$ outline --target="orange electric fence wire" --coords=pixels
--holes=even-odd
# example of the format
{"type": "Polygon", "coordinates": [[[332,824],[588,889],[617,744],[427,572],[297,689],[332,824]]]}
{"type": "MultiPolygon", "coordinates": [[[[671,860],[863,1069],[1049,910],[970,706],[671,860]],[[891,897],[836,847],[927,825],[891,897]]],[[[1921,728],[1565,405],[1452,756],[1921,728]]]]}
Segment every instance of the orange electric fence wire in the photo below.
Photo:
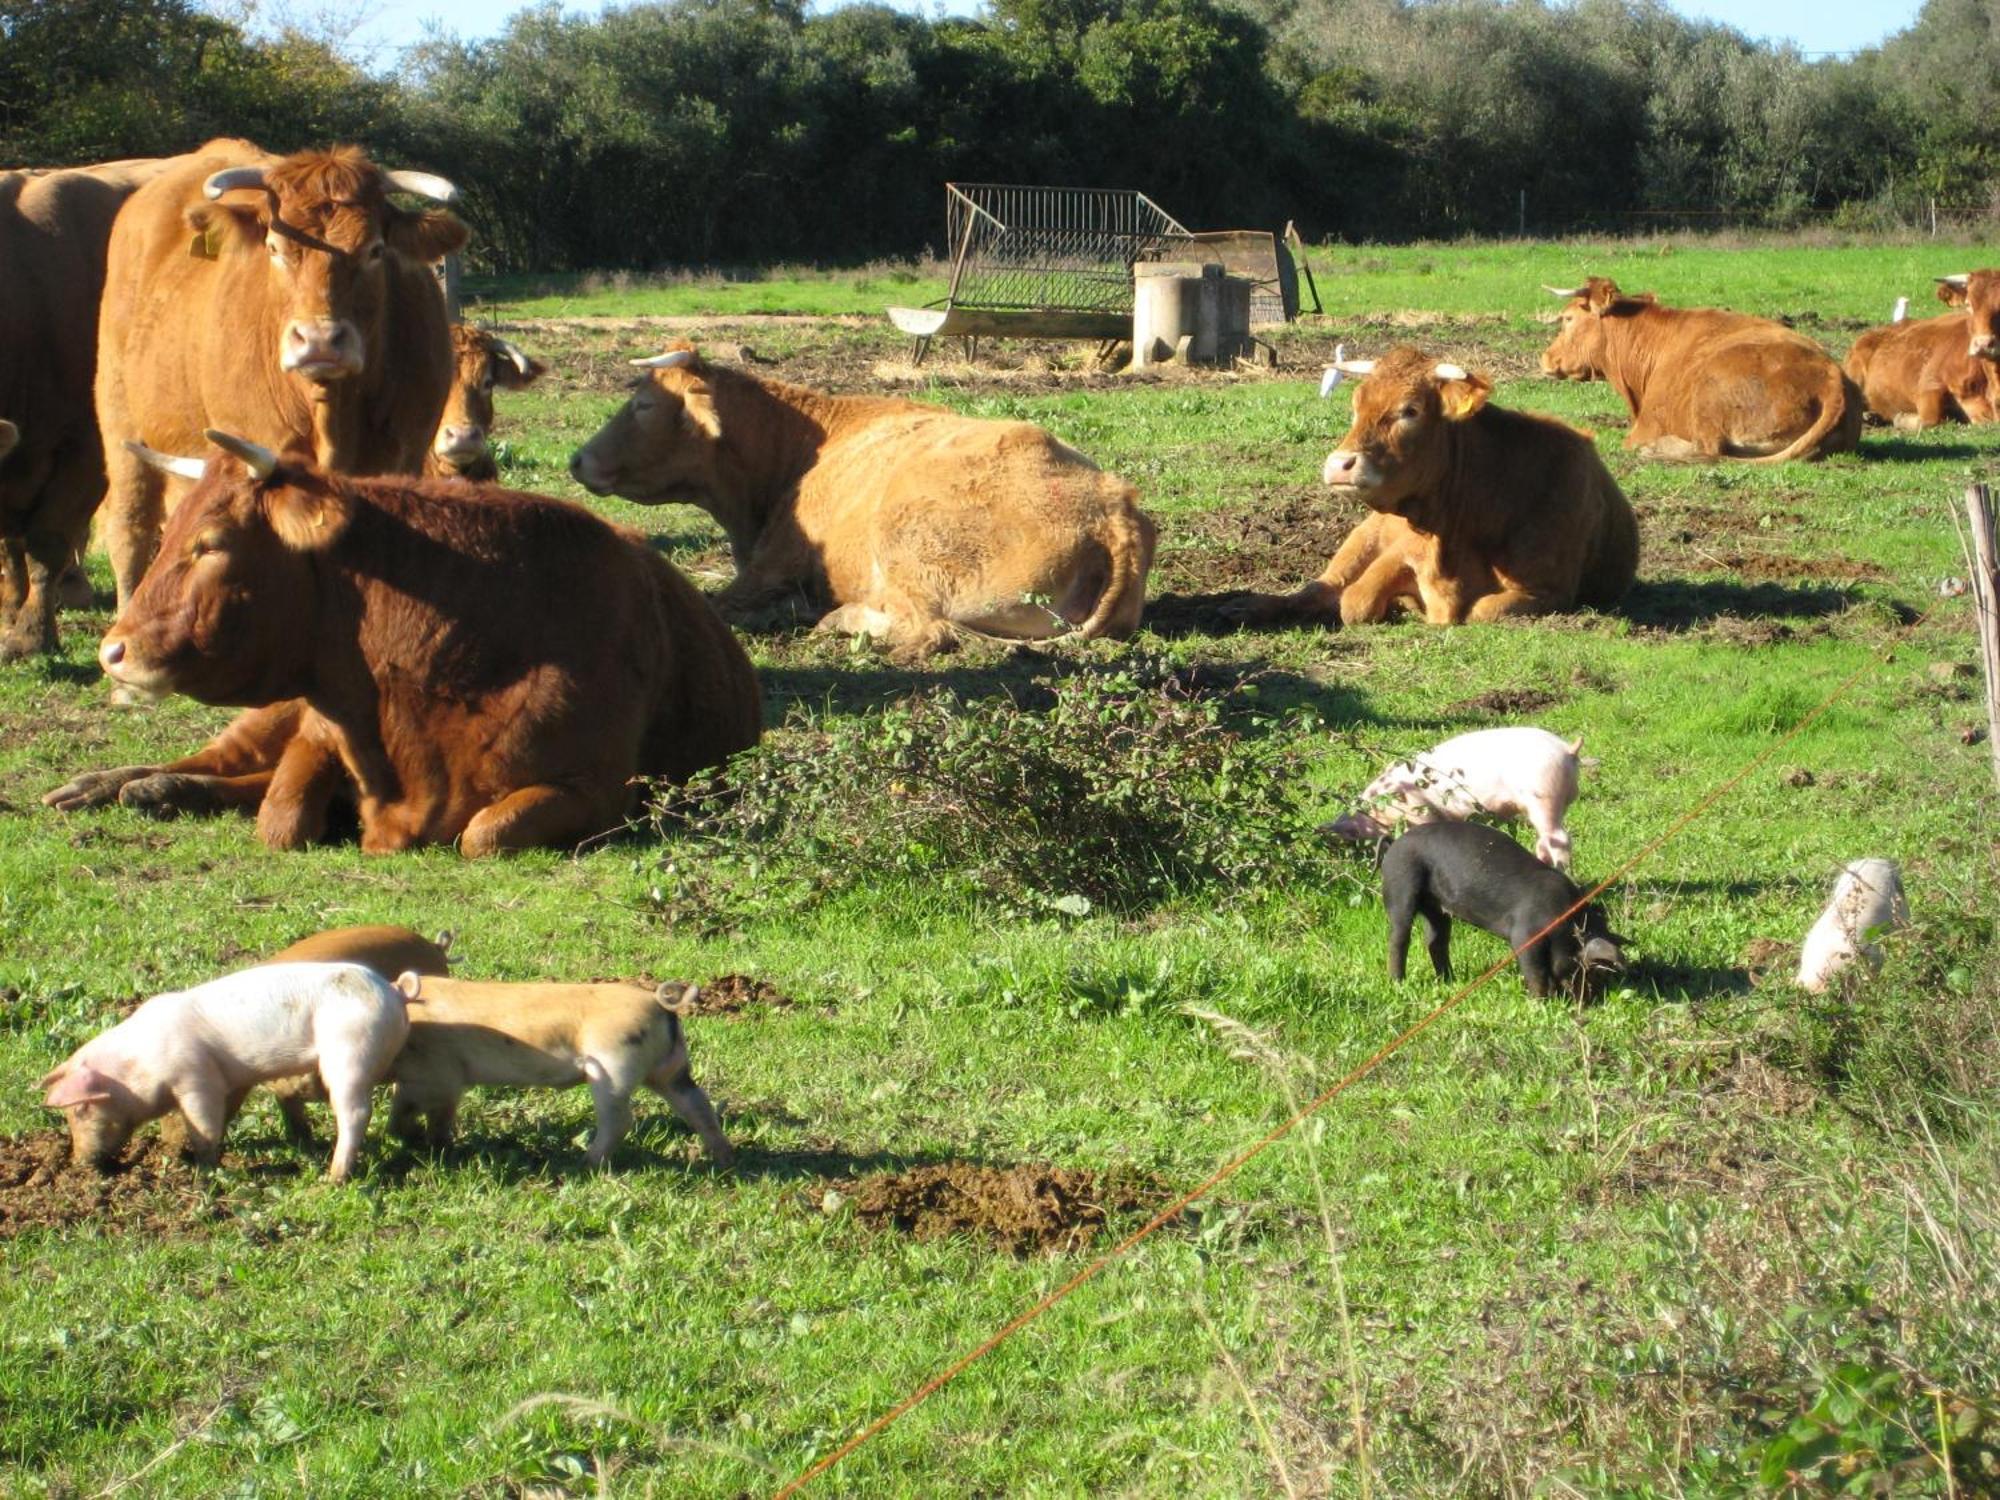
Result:
{"type": "MultiPolygon", "coordinates": [[[[1897,645],[1893,641],[1847,677],[1784,734],[1689,809],[1664,831],[1506,957],[1498,960],[1312,1100],[1289,1119],[1272,1129],[1083,1269],[834,1450],[773,1493],[772,1500],[785,1500],[870,1440],[1070,1294],[1297,1127],[1441,1019],[1511,962],[1687,827],[1817,719],[1880,661],[1886,661],[1897,645]]],[[[1905,639],[1935,613],[1937,605],[1904,627],[1897,640],[1905,639]]]]}

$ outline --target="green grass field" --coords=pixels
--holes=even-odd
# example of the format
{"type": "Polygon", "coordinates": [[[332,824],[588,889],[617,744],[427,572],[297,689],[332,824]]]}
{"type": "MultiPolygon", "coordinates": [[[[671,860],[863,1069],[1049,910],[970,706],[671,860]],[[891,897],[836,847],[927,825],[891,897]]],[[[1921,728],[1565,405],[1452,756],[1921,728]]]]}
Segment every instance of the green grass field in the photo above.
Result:
{"type": "MultiPolygon", "coordinates": [[[[505,295],[484,309],[555,372],[501,409],[507,482],[576,499],[566,457],[620,402],[627,358],[679,336],[748,349],[762,371],[840,390],[902,390],[976,414],[1034,418],[1139,485],[1163,532],[1140,639],[1023,653],[976,643],[915,673],[803,631],[751,635],[775,736],[805,737],[934,687],[1032,715],[1055,674],[1181,671],[1234,686],[1246,749],[1295,761],[1293,829],[1255,878],[1069,916],[1057,889],[984,900],[922,873],[844,878],[840,846],[779,846],[712,921],[658,894],[691,846],[643,831],[592,849],[469,865],[447,850],[371,858],[346,845],[275,855],[242,819],[151,823],[119,809],[61,817],[37,799],[77,770],[185,754],[229,716],[186,701],[114,710],[93,661],[109,605],[66,617],[63,655],[0,674],[0,1493],[28,1495],[768,1495],[1079,1270],[1085,1253],[1014,1254],[972,1234],[920,1240],[863,1221],[853,1180],[920,1166],[1092,1168],[1189,1188],[1452,993],[1414,952],[1409,982],[1389,983],[1373,868],[1303,836],[1393,758],[1474,726],[1525,721],[1584,738],[1595,765],[1570,816],[1580,877],[1605,877],[1799,725],[1806,727],[1603,897],[1636,962],[1596,1004],[1532,1000],[1510,967],[1294,1134],[807,1488],[806,1495],[1743,1495],[1990,1492],[2000,1454],[2000,1218],[1993,799],[1969,598],[1940,598],[1940,580],[1966,571],[1950,519],[1966,482],[1994,471],[2000,428],[1866,436],[1862,452],[1815,466],[1675,468],[1627,459],[1615,394],[1534,377],[1546,282],[1610,273],[1629,287],[1793,317],[1841,353],[1857,329],[1981,253],[1958,245],[1707,246],[1686,242],[1337,250],[1313,259],[1329,316],[1284,331],[1276,374],[1094,376],[1078,347],[994,344],[975,368],[941,346],[920,370],[885,322],[744,321],[746,312],[873,313],[924,288],[836,278],[505,295]],[[453,1152],[411,1154],[376,1129],[360,1183],[324,1185],[325,1154],[288,1147],[269,1104],[252,1105],[212,1178],[149,1157],[106,1189],[47,1174],[53,1128],[33,1080],[137,997],[212,977],[321,926],[372,920],[456,931],[459,972],[478,977],[751,977],[789,999],[689,1021],[693,1063],[741,1157],[719,1174],[657,1099],[605,1174],[582,1172],[588,1092],[473,1096],[453,1152]],[[1619,610],[1521,626],[1219,633],[1204,595],[1302,582],[1352,521],[1316,482],[1347,408],[1313,393],[1335,341],[1365,355],[1410,340],[1494,373],[1499,401],[1588,425],[1642,518],[1641,581],[1619,610]],[[1898,858],[1915,915],[1874,982],[1821,998],[1792,987],[1798,944],[1846,860],[1898,858]]],[[[589,502],[647,531],[710,588],[729,575],[719,532],[694,510],[589,502]]],[[[1452,946],[1462,976],[1504,955],[1500,942],[1461,925],[1452,946]]],[[[857,786],[844,817],[890,789],[857,786]]]]}

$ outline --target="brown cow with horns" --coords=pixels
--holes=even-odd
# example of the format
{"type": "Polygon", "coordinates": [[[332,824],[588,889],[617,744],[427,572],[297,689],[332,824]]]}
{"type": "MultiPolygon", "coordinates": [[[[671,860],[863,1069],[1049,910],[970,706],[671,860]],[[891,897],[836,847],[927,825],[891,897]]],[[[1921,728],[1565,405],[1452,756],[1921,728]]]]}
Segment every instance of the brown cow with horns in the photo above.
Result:
{"type": "Polygon", "coordinates": [[[206,428],[222,428],[279,451],[301,444],[322,469],[357,474],[420,473],[452,380],[453,357],[443,296],[428,265],[466,244],[467,228],[448,212],[403,210],[389,200],[393,191],[450,201],[453,185],[428,173],[384,171],[353,146],[274,157],[248,141],[219,139],[180,159],[131,197],[112,232],[99,333],[96,397],[109,479],[104,526],[122,609],[129,602],[157,546],[168,479],[125,448],[132,440],[167,454],[195,451],[206,428]]]}
{"type": "Polygon", "coordinates": [[[1864,405],[1861,393],[1826,352],[1806,336],[1770,320],[1713,308],[1682,309],[1663,306],[1649,296],[1627,296],[1612,280],[1592,276],[1579,288],[1543,288],[1564,301],[1560,330],[1540,358],[1544,374],[1585,380],[1600,373],[1624,399],[1633,418],[1624,445],[1656,460],[1711,461],[1728,458],[1767,463],[1820,458],[1858,446],[1864,405]]]}
{"type": "Polygon", "coordinates": [[[165,529],[160,556],[103,641],[98,658],[111,678],[143,694],[181,692],[206,702],[251,707],[207,752],[174,765],[85,773],[43,799],[62,809],[147,800],[133,792],[154,783],[151,811],[173,810],[173,793],[186,792],[189,810],[258,799],[258,834],[273,847],[292,848],[321,836],[332,800],[356,799],[365,851],[455,840],[468,858],[516,847],[571,844],[622,822],[638,775],[683,779],[756,742],[762,722],[757,684],[745,652],[695,589],[639,536],[570,503],[451,480],[347,479],[224,433],[209,433],[222,449],[165,529]]]}
{"type": "Polygon", "coordinates": [[[1844,368],[1863,391],[1871,414],[1904,430],[1923,430],[1954,419],[1980,424],[2000,419],[2000,269],[1982,269],[1937,279],[1937,297],[1956,311],[1928,319],[1900,321],[1865,331],[1851,348],[1844,368]]]}

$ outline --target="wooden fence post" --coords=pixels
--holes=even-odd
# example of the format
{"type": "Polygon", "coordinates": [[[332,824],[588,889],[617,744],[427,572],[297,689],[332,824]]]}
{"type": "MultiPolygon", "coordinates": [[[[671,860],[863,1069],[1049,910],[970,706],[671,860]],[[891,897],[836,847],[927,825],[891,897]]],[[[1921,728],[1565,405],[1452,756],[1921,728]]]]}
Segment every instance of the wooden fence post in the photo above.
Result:
{"type": "Polygon", "coordinates": [[[1994,511],[1986,484],[1973,484],[1966,492],[1965,501],[1971,536],[1971,583],[1977,609],[1977,630],[1982,660],[1986,704],[1989,721],[1989,744],[1992,754],[1996,784],[2000,786],[2000,548],[1996,548],[1994,511]]]}

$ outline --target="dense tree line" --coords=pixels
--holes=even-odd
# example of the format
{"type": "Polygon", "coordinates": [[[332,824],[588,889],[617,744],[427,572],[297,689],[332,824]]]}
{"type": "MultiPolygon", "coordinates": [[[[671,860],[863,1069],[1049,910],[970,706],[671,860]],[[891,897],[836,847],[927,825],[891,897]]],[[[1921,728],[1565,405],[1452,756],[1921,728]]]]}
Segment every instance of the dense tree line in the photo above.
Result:
{"type": "Polygon", "coordinates": [[[1987,207],[2000,142],[2000,0],[1930,0],[1910,29],[1853,59],[1810,60],[1639,0],[995,0],[978,19],[923,18],[864,3],[809,16],[800,0],[662,0],[579,19],[550,4],[520,11],[493,40],[435,39],[408,51],[393,74],[369,73],[328,38],[294,30],[255,35],[187,0],[0,0],[0,161],[53,164],[173,152],[222,132],[278,148],[352,138],[394,162],[442,170],[466,187],[485,263],[504,269],[804,260],[838,262],[938,248],[944,180],[1138,187],[1193,227],[1274,227],[1293,217],[1309,235],[1384,239],[1515,230],[1546,231],[1628,222],[1652,210],[1782,224],[1833,210],[1856,222],[1915,219],[1931,201],[1987,207]]]}

